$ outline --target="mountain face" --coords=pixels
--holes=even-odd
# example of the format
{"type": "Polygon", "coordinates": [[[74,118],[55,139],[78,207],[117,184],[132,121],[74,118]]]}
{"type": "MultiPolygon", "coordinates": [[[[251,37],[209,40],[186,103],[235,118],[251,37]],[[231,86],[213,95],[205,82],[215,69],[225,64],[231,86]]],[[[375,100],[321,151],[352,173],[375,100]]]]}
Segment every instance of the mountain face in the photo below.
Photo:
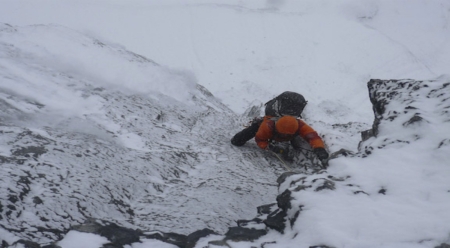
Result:
{"type": "Polygon", "coordinates": [[[426,81],[408,80],[372,80],[367,84],[375,118],[371,131],[365,131],[368,125],[356,122],[340,123],[307,122],[320,131],[332,155],[327,170],[311,170],[296,163],[286,168],[278,157],[260,150],[252,141],[242,147],[232,147],[230,139],[251,117],[259,115],[261,106],[254,106],[241,116],[234,114],[188,73],[168,68],[120,47],[62,27],[45,25],[18,27],[2,24],[0,28],[0,184],[0,236],[3,247],[58,247],[75,235],[94,234],[105,240],[103,247],[214,247],[416,247],[447,247],[450,230],[448,167],[450,115],[450,80],[446,77],[426,81]]]}
{"type": "Polygon", "coordinates": [[[0,33],[1,48],[0,73],[1,80],[0,95],[0,153],[1,169],[0,226],[6,234],[2,239],[10,243],[18,238],[44,244],[60,239],[71,226],[83,223],[90,218],[101,219],[134,229],[170,231],[186,234],[207,227],[222,232],[237,219],[253,214],[255,207],[273,199],[276,194],[276,178],[282,169],[278,166],[271,166],[257,149],[238,149],[231,146],[229,140],[245,121],[227,108],[202,86],[193,84],[189,75],[159,65],[147,59],[115,46],[111,46],[73,31],[56,26],[35,26],[20,28],[3,24],[0,33]],[[94,54],[87,63],[93,67],[100,63],[113,63],[126,66],[123,73],[131,77],[124,84],[136,86],[138,90],[105,84],[109,73],[89,68],[77,68],[78,62],[77,54],[94,54]],[[64,58],[58,47],[71,48],[75,51],[72,58],[64,58]],[[162,79],[164,84],[179,83],[178,92],[160,85],[162,79]],[[53,58],[61,58],[65,64],[60,66],[53,58]]]}
{"type": "MultiPolygon", "coordinates": [[[[450,147],[448,131],[450,127],[450,81],[446,76],[435,80],[422,81],[412,80],[383,80],[373,79],[368,82],[368,89],[375,117],[372,129],[363,132],[358,152],[353,152],[343,149],[332,154],[329,170],[303,171],[294,170],[283,173],[277,180],[278,186],[277,203],[258,206],[254,219],[240,220],[223,235],[204,229],[185,236],[177,236],[172,233],[141,233],[140,242],[156,239],[178,247],[296,247],[363,247],[373,245],[378,238],[381,242],[374,247],[429,247],[442,248],[449,247],[450,217],[447,210],[450,206],[448,199],[450,192],[448,158],[450,147]],[[341,232],[356,232],[362,236],[352,240],[332,237],[341,232]],[[395,166],[401,167],[400,172],[395,166]],[[383,173],[376,173],[379,169],[383,173]]],[[[100,228],[111,228],[111,224],[97,224],[100,228]]],[[[80,226],[72,230],[80,230],[80,226]]]]}
{"type": "Polygon", "coordinates": [[[289,203],[279,204],[286,213],[286,227],[283,232],[295,236],[290,244],[299,243],[312,245],[309,247],[343,247],[342,242],[346,243],[345,247],[364,247],[376,243],[375,239],[383,240],[375,247],[448,247],[450,230],[449,221],[450,215],[444,210],[449,207],[450,186],[448,182],[449,162],[449,135],[447,131],[450,127],[450,81],[448,77],[443,76],[434,80],[385,80],[373,79],[368,82],[368,90],[375,118],[371,129],[363,132],[358,152],[354,153],[343,150],[334,154],[337,157],[330,161],[330,168],[327,173],[311,175],[299,174],[291,175],[281,181],[279,187],[280,196],[289,195],[289,203]],[[360,236],[354,240],[334,239],[330,237],[331,229],[356,233],[360,236]]]}

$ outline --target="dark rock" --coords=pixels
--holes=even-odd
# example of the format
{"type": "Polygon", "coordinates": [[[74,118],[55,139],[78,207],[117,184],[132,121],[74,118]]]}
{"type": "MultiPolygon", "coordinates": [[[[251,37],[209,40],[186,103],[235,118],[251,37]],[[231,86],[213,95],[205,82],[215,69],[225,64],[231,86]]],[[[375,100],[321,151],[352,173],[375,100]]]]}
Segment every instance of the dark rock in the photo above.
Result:
{"type": "Polygon", "coordinates": [[[8,200],[13,203],[16,203],[18,201],[18,197],[14,195],[9,195],[8,200]]]}
{"type": "MultiPolygon", "coordinates": [[[[390,81],[387,81],[376,79],[372,79],[368,82],[369,96],[370,100],[372,104],[372,108],[375,115],[374,124],[373,122],[372,129],[372,135],[377,138],[378,132],[378,126],[383,115],[385,111],[385,107],[388,103],[385,96],[381,97],[384,92],[378,92],[378,88],[386,86],[385,85],[385,84],[390,81]]],[[[386,97],[391,98],[392,98],[394,93],[395,95],[396,93],[395,91],[391,91],[389,96],[386,97]]],[[[393,82],[397,82],[396,80],[392,80],[393,82]]]]}
{"type": "Polygon", "coordinates": [[[20,244],[25,248],[41,248],[41,246],[37,243],[29,241],[23,240],[21,240],[23,239],[19,240],[12,244],[12,246],[15,246],[20,244]]]}
{"type": "Polygon", "coordinates": [[[328,178],[334,181],[342,182],[349,178],[350,178],[350,176],[342,177],[335,177],[331,175],[329,175],[328,178]]]}
{"type": "Polygon", "coordinates": [[[113,243],[121,245],[128,245],[137,242],[139,242],[139,238],[142,233],[138,231],[122,227],[119,226],[113,223],[103,227],[100,231],[99,235],[100,235],[107,238],[107,239],[113,243]]]}
{"type": "Polygon", "coordinates": [[[278,207],[285,211],[287,211],[290,207],[291,209],[291,204],[290,202],[292,198],[291,195],[291,191],[287,189],[282,193],[283,194],[278,195],[276,199],[277,201],[278,207]]]}
{"type": "Polygon", "coordinates": [[[257,213],[261,215],[268,214],[269,214],[274,211],[273,210],[274,206],[278,205],[275,203],[270,204],[264,205],[257,207],[257,213]]]}
{"type": "Polygon", "coordinates": [[[312,187],[309,185],[299,185],[294,189],[291,191],[296,192],[303,190],[307,190],[305,189],[310,188],[312,187]]]}
{"type": "Polygon", "coordinates": [[[368,129],[370,130],[366,130],[362,132],[361,133],[361,141],[365,141],[369,139],[370,138],[375,137],[373,130],[374,129],[368,129]]]}
{"type": "Polygon", "coordinates": [[[360,190],[361,191],[356,191],[352,193],[356,194],[362,194],[369,195],[369,194],[365,192],[360,190]]]}
{"type": "Polygon", "coordinates": [[[410,120],[406,121],[408,122],[403,123],[403,126],[410,126],[411,124],[418,123],[422,122],[424,119],[420,116],[418,115],[413,116],[410,120]]]}
{"type": "Polygon", "coordinates": [[[450,145],[450,139],[445,139],[441,141],[438,146],[438,149],[444,146],[450,145]]]}
{"type": "Polygon", "coordinates": [[[226,247],[228,248],[231,246],[224,240],[216,240],[208,242],[209,245],[218,246],[226,247]]]}
{"type": "Polygon", "coordinates": [[[264,219],[264,224],[269,228],[279,231],[281,233],[283,233],[286,226],[285,227],[286,216],[287,216],[286,212],[281,210],[280,208],[269,215],[265,221],[264,219]]]}
{"type": "Polygon", "coordinates": [[[199,230],[192,233],[187,236],[186,246],[184,247],[189,248],[194,248],[199,239],[206,237],[213,234],[216,235],[217,235],[217,233],[211,229],[205,228],[206,229],[199,230]]]}
{"type": "Polygon", "coordinates": [[[19,149],[12,151],[12,155],[17,156],[28,156],[28,154],[33,154],[33,157],[37,158],[39,156],[47,152],[47,150],[45,147],[41,146],[30,146],[26,147],[20,147],[19,149]]]}
{"type": "Polygon", "coordinates": [[[383,188],[379,190],[378,193],[381,194],[385,195],[387,190],[383,188]]]}
{"type": "Polygon", "coordinates": [[[237,225],[240,227],[246,227],[246,226],[254,224],[254,225],[263,224],[263,220],[259,218],[255,218],[251,220],[237,220],[237,225]]]}
{"type": "Polygon", "coordinates": [[[225,240],[240,241],[252,241],[257,239],[266,234],[267,234],[267,231],[265,230],[242,228],[244,227],[230,227],[228,231],[225,235],[225,240]]]}
{"type": "Polygon", "coordinates": [[[8,163],[6,162],[11,163],[9,162],[14,161],[14,158],[7,157],[3,156],[0,156],[0,163],[4,164],[2,163],[8,163]]]}
{"type": "Polygon", "coordinates": [[[119,245],[119,247],[141,241],[140,240],[140,236],[144,234],[138,230],[134,230],[122,227],[119,226],[113,223],[107,222],[106,221],[104,225],[99,223],[92,219],[90,219],[83,224],[78,226],[74,226],[71,230],[96,234],[102,236],[106,238],[110,241],[112,245],[119,245]]]}
{"type": "Polygon", "coordinates": [[[43,202],[42,199],[37,196],[36,196],[34,197],[33,198],[33,203],[37,205],[40,204],[44,203],[43,202]]]}
{"type": "Polygon", "coordinates": [[[316,192],[319,191],[327,189],[330,190],[334,190],[335,188],[335,183],[333,181],[323,178],[319,178],[321,179],[314,179],[313,182],[317,181],[318,180],[323,180],[323,181],[322,185],[318,186],[315,190],[316,192]]]}
{"type": "Polygon", "coordinates": [[[145,237],[151,239],[156,239],[166,243],[172,244],[177,246],[181,248],[185,248],[186,246],[187,240],[187,236],[185,235],[174,233],[168,233],[157,232],[150,234],[146,234],[145,237]]]}
{"type": "Polygon", "coordinates": [[[95,219],[87,219],[83,224],[74,226],[73,225],[72,230],[79,231],[79,232],[92,233],[98,234],[98,233],[102,227],[102,225],[98,223],[97,223],[95,219]]]}
{"type": "Polygon", "coordinates": [[[444,243],[440,244],[441,245],[434,247],[437,248],[450,248],[450,244],[444,243]]]}
{"type": "Polygon", "coordinates": [[[123,246],[117,244],[111,243],[106,243],[108,244],[104,244],[101,248],[123,248],[123,246]]]}
{"type": "Polygon", "coordinates": [[[355,154],[351,151],[346,149],[341,149],[337,151],[332,153],[331,155],[330,153],[329,160],[334,159],[341,156],[347,157],[348,156],[352,156],[355,154]]]}
{"type": "Polygon", "coordinates": [[[281,185],[287,178],[288,177],[292,175],[299,174],[295,172],[285,172],[280,176],[278,177],[277,181],[278,185],[281,185]]]}
{"type": "Polygon", "coordinates": [[[291,227],[293,227],[298,217],[299,216],[303,206],[300,206],[299,211],[298,211],[294,214],[293,218],[290,219],[290,223],[291,227]]]}
{"type": "Polygon", "coordinates": [[[42,248],[61,248],[61,247],[54,244],[49,244],[51,245],[42,246],[42,248]]]}

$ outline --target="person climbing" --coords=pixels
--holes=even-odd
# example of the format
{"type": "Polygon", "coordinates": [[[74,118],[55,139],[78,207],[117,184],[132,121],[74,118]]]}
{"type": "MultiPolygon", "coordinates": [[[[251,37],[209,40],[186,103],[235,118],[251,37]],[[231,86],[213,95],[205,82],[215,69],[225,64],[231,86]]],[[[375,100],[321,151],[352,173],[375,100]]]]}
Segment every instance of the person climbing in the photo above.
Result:
{"type": "MultiPolygon", "coordinates": [[[[305,99],[301,94],[294,92],[289,91],[285,91],[276,97],[265,103],[265,116],[280,117],[284,115],[288,115],[300,117],[307,103],[305,99]]],[[[243,146],[246,142],[255,137],[259,127],[263,120],[263,116],[254,118],[249,126],[238,133],[231,138],[231,143],[236,146],[243,146]]]]}
{"type": "Polygon", "coordinates": [[[318,136],[317,132],[303,121],[299,119],[307,103],[304,97],[298,93],[289,91],[285,91],[265,104],[265,117],[255,117],[249,126],[232,137],[231,143],[236,146],[242,146],[248,141],[254,137],[259,147],[263,149],[269,149],[277,153],[282,152],[282,148],[277,145],[269,144],[269,140],[278,141],[290,141],[294,149],[300,149],[300,142],[297,138],[301,137],[308,142],[319,159],[323,160],[328,158],[328,152],[325,150],[323,140],[318,136]],[[276,122],[278,125],[279,129],[278,131],[276,122]],[[283,120],[279,122],[282,118],[283,120]]]}
{"type": "Polygon", "coordinates": [[[265,116],[255,135],[255,140],[259,148],[266,150],[270,150],[276,153],[283,153],[285,149],[276,143],[289,141],[294,149],[301,149],[298,139],[299,136],[308,142],[316,156],[322,161],[327,159],[329,155],[325,148],[324,142],[313,128],[308,125],[303,121],[292,116],[286,115],[279,118],[275,118],[270,116],[265,116]]]}

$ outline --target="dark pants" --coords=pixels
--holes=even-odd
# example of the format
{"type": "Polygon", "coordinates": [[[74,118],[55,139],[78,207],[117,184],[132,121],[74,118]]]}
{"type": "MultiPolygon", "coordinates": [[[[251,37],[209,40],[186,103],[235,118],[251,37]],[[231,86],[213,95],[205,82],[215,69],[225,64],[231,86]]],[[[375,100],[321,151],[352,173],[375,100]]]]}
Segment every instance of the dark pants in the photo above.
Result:
{"type": "Polygon", "coordinates": [[[235,134],[231,140],[231,143],[236,146],[243,146],[246,142],[255,137],[256,134],[262,122],[262,118],[255,118],[252,122],[250,126],[235,134]]]}

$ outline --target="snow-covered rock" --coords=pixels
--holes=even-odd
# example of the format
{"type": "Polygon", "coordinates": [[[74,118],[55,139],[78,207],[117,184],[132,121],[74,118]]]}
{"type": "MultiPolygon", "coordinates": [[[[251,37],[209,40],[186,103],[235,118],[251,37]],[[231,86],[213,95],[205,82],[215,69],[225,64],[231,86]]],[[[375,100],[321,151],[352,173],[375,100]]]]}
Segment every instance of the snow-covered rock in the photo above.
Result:
{"type": "Polygon", "coordinates": [[[281,180],[278,194],[290,198],[289,202],[278,206],[286,213],[284,235],[292,237],[292,241],[282,242],[273,240],[282,247],[290,247],[300,243],[304,247],[366,247],[375,242],[379,244],[375,247],[445,247],[449,243],[450,227],[450,214],[445,210],[450,208],[449,158],[450,150],[449,142],[450,118],[450,78],[445,75],[435,80],[422,81],[410,80],[371,80],[367,83],[375,117],[372,129],[364,132],[359,152],[354,153],[343,151],[334,154],[335,159],[330,161],[330,168],[327,172],[312,175],[298,174],[289,175],[281,180]]]}
{"type": "Polygon", "coordinates": [[[22,239],[45,244],[61,239],[70,228],[92,218],[108,221],[127,228],[188,234],[207,227],[222,233],[237,220],[254,213],[253,209],[276,195],[276,177],[283,169],[269,165],[265,157],[253,145],[240,149],[234,148],[229,141],[235,131],[240,129],[243,121],[202,86],[195,83],[195,78],[188,73],[165,67],[125,49],[60,26],[44,25],[17,27],[1,23],[0,28],[0,157],[1,164],[0,186],[0,239],[10,244],[22,239]]]}
{"type": "Polygon", "coordinates": [[[420,143],[421,149],[431,152],[436,149],[446,149],[443,147],[448,146],[449,137],[444,131],[450,124],[450,78],[443,75],[440,79],[427,81],[405,80],[372,80],[368,83],[370,100],[371,100],[375,117],[372,129],[366,132],[360,147],[366,155],[371,153],[372,150],[391,146],[400,147],[404,145],[415,143],[420,143]]]}
{"type": "MultiPolygon", "coordinates": [[[[450,216],[446,210],[450,207],[449,196],[450,192],[448,158],[450,148],[448,144],[450,123],[450,81],[447,76],[434,80],[425,81],[407,80],[371,80],[368,84],[369,92],[375,116],[373,129],[364,132],[359,152],[343,150],[334,153],[329,170],[310,173],[286,172],[278,178],[279,194],[276,199],[278,203],[260,206],[256,217],[250,220],[240,220],[223,235],[211,234],[203,238],[196,247],[320,247],[324,248],[337,247],[428,247],[444,248],[449,246],[450,216]],[[392,173],[391,166],[401,166],[400,174],[392,173]],[[429,163],[423,163],[422,158],[426,152],[429,156],[429,163]],[[379,169],[385,173],[376,173],[379,169]],[[372,246],[375,241],[378,245],[372,246]]],[[[158,239],[172,244],[177,244],[168,239],[158,239]]],[[[184,247],[185,243],[178,243],[177,247],[184,247]]]]}
{"type": "MultiPolygon", "coordinates": [[[[63,27],[42,25],[22,27],[0,24],[0,146],[0,236],[3,247],[126,247],[136,248],[159,247],[267,247],[446,247],[449,242],[450,227],[449,140],[449,77],[426,81],[404,80],[370,80],[369,93],[375,111],[375,120],[371,131],[366,131],[358,151],[354,151],[347,145],[366,127],[364,123],[327,123],[313,122],[313,126],[325,131],[325,140],[333,154],[327,170],[285,172],[277,158],[265,154],[252,143],[238,148],[231,146],[229,140],[251,116],[257,115],[257,109],[251,109],[243,116],[237,116],[200,85],[190,73],[169,68],[120,47],[63,27]]],[[[330,103],[326,110],[340,109],[330,103]]]]}

